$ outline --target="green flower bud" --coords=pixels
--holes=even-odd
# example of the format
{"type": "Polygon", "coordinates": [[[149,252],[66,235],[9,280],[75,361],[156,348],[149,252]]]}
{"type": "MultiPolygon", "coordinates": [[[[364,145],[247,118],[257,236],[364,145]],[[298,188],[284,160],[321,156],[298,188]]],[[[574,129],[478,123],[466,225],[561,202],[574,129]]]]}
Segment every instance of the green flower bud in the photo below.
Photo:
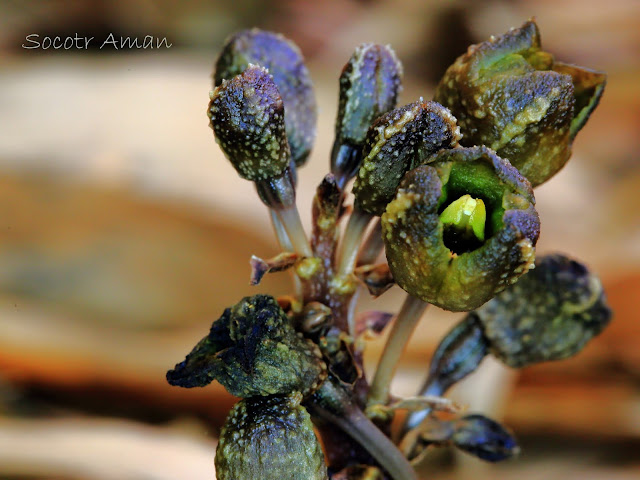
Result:
{"type": "Polygon", "coordinates": [[[486,147],[444,149],[427,160],[429,164],[418,167],[406,174],[394,200],[389,203],[381,221],[387,259],[396,283],[413,296],[448,310],[465,311],[477,308],[524,274],[533,264],[535,254],[534,247],[539,235],[539,217],[534,207],[535,201],[530,184],[517,170],[486,147]],[[449,205],[465,195],[482,201],[486,207],[483,241],[475,235],[470,239],[458,233],[459,222],[447,223],[440,218],[449,205]]]}
{"type": "Polygon", "coordinates": [[[301,394],[298,393],[283,397],[258,397],[241,400],[231,410],[222,429],[215,456],[216,476],[218,480],[278,480],[293,479],[324,480],[328,478],[323,452],[314,432],[309,413],[300,404],[302,398],[301,394]]]}
{"type": "Polygon", "coordinates": [[[266,69],[256,66],[252,66],[230,80],[226,80],[212,92],[208,112],[211,127],[214,131],[217,142],[241,177],[256,182],[282,177],[289,165],[290,155],[284,124],[284,106],[276,85],[266,69]]]}
{"type": "Polygon", "coordinates": [[[452,443],[458,448],[483,460],[490,462],[496,462],[508,459],[519,453],[519,448],[515,439],[512,433],[499,423],[489,418],[482,415],[475,414],[466,416],[456,421],[454,425],[455,430],[451,438],[452,443]]]}
{"type": "Polygon", "coordinates": [[[382,215],[386,206],[394,197],[399,184],[406,172],[425,162],[426,158],[444,148],[453,148],[461,138],[455,119],[446,108],[435,102],[425,102],[421,100],[388,112],[377,119],[369,128],[363,150],[363,160],[354,185],[355,205],[359,210],[375,215],[382,215]]]}
{"type": "Polygon", "coordinates": [[[290,320],[273,297],[266,295],[258,295],[251,297],[246,297],[233,307],[226,309],[222,316],[213,323],[209,335],[202,339],[180,364],[166,374],[170,384],[187,388],[206,385],[216,379],[233,395],[243,397],[274,395],[299,391],[306,395],[317,388],[326,376],[326,367],[317,346],[295,331],[290,320]]]}
{"type": "Polygon", "coordinates": [[[599,102],[606,82],[606,74],[554,61],[553,55],[541,50],[539,30],[534,21],[528,21],[520,29],[513,29],[501,36],[470,47],[447,71],[438,86],[434,99],[450,109],[457,119],[463,136],[461,144],[465,146],[486,145],[508,160],[535,186],[541,184],[560,170],[569,159],[573,140],[599,102]]]}
{"type": "Polygon", "coordinates": [[[304,164],[309,154],[316,136],[317,109],[311,79],[300,50],[294,43],[281,35],[257,29],[240,31],[228,38],[216,63],[214,75],[215,86],[219,86],[223,80],[227,80],[241,73],[252,64],[266,68],[272,76],[285,106],[284,121],[292,158],[298,166],[304,164]]]}
{"type": "Polygon", "coordinates": [[[609,322],[611,315],[600,280],[583,265],[562,255],[557,254],[543,257],[536,262],[536,267],[512,286],[481,307],[476,313],[483,325],[485,336],[489,339],[491,352],[509,366],[519,368],[538,362],[563,359],[574,355],[580,351],[591,338],[599,334],[609,322]]]}
{"type": "Polygon", "coordinates": [[[356,173],[361,161],[361,153],[369,127],[376,118],[395,107],[398,94],[401,88],[402,66],[391,47],[368,43],[358,46],[340,75],[340,92],[334,142],[331,159],[331,169],[341,187],[356,173]]]}

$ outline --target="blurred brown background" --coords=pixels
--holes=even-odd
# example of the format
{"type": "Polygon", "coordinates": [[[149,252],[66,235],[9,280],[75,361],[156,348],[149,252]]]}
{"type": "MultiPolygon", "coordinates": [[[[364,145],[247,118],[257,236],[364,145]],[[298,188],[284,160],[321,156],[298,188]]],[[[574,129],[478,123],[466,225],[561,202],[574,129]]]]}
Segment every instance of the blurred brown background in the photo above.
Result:
{"type": "MultiPolygon", "coordinates": [[[[248,286],[248,258],[252,254],[269,257],[277,252],[267,217],[250,184],[239,179],[217,148],[205,116],[212,66],[225,36],[238,29],[256,26],[285,33],[302,47],[313,77],[320,107],[318,139],[310,164],[300,172],[299,206],[307,226],[312,192],[328,168],[340,70],[356,45],[366,41],[392,44],[405,66],[405,86],[400,103],[431,97],[434,85],[447,66],[470,45],[536,16],[545,48],[559,59],[607,71],[610,77],[602,102],[575,142],[573,159],[559,175],[536,191],[543,227],[539,252],[561,250],[585,261],[602,276],[616,317],[606,332],[573,360],[531,368],[517,375],[487,361],[479,375],[451,395],[503,420],[516,431],[524,451],[518,460],[484,470],[464,458],[454,471],[460,478],[627,479],[640,477],[640,324],[635,310],[640,289],[639,129],[640,125],[640,3],[635,0],[499,1],[408,0],[254,1],[14,1],[0,2],[0,479],[212,479],[215,436],[233,399],[217,385],[191,391],[168,387],[164,372],[182,359],[226,305],[257,291],[248,286]],[[72,37],[95,36],[90,49],[22,49],[28,35],[72,37]],[[166,38],[173,47],[141,50],[98,48],[109,35],[166,38]]],[[[436,342],[459,316],[433,310],[426,316],[408,350],[395,392],[409,394],[418,386],[436,342]]],[[[287,275],[268,276],[260,290],[278,294],[288,292],[287,275]]],[[[393,290],[367,308],[393,309],[401,302],[401,293],[393,290]]],[[[429,478],[453,478],[448,459],[427,468],[429,478]]],[[[369,351],[370,363],[381,350],[379,340],[369,351]]]]}

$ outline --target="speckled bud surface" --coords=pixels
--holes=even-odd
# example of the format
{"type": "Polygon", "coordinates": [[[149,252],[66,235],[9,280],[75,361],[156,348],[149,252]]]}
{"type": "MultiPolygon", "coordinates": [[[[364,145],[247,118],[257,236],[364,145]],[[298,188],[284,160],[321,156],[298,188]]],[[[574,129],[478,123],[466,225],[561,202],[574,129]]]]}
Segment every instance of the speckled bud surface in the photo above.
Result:
{"type": "Polygon", "coordinates": [[[214,73],[215,86],[220,85],[223,81],[241,73],[251,64],[265,67],[272,76],[284,103],[286,132],[291,151],[292,158],[299,167],[305,163],[313,145],[316,136],[317,108],[311,79],[300,50],[293,42],[278,34],[257,29],[239,31],[227,39],[217,60],[214,73]]]}
{"type": "Polygon", "coordinates": [[[358,46],[341,73],[339,81],[340,86],[338,112],[336,123],[336,143],[362,146],[371,123],[378,117],[395,107],[398,94],[401,88],[402,66],[391,47],[368,43],[358,46]]]}
{"type": "Polygon", "coordinates": [[[240,397],[264,396],[299,391],[306,395],[316,389],[326,376],[326,366],[323,362],[319,348],[294,330],[290,320],[273,297],[266,295],[257,295],[243,299],[231,308],[226,309],[221,317],[213,323],[209,335],[203,338],[187,356],[185,360],[166,374],[170,384],[183,387],[205,386],[215,379],[222,384],[231,394],[240,397]]]}
{"type": "Polygon", "coordinates": [[[583,265],[565,256],[557,254],[543,257],[536,262],[536,267],[516,283],[479,309],[476,313],[483,325],[485,335],[491,343],[491,352],[510,367],[521,367],[538,362],[563,359],[578,353],[590,339],[600,333],[609,322],[611,315],[600,280],[583,265]]]}
{"type": "Polygon", "coordinates": [[[208,110],[209,121],[217,142],[240,176],[251,181],[262,181],[282,176],[290,161],[290,153],[285,131],[283,103],[277,88],[267,70],[261,67],[252,66],[230,80],[226,80],[212,92],[208,110]]]}
{"type": "Polygon", "coordinates": [[[470,46],[465,54],[459,57],[447,71],[438,85],[434,99],[449,108],[458,121],[463,137],[461,144],[465,146],[486,145],[508,160],[535,186],[544,182],[561,169],[570,158],[572,141],[597,105],[605,84],[606,76],[599,72],[555,62],[552,55],[541,50],[539,31],[534,21],[528,21],[521,27],[482,43],[470,46]]]}
{"type": "Polygon", "coordinates": [[[393,199],[402,178],[407,171],[421,164],[431,155],[444,148],[451,148],[458,144],[460,136],[456,120],[446,108],[435,102],[418,101],[393,110],[379,117],[369,128],[363,150],[363,160],[353,188],[356,208],[375,215],[381,215],[389,202],[393,199]]]}
{"type": "Polygon", "coordinates": [[[328,478],[323,452],[314,432],[310,417],[304,407],[299,405],[302,397],[299,393],[287,396],[265,397],[245,399],[236,404],[230,412],[222,429],[215,456],[216,476],[218,480],[324,480],[328,478]]]}
{"type": "Polygon", "coordinates": [[[532,267],[535,257],[535,247],[539,234],[539,217],[534,207],[535,201],[530,184],[515,168],[486,147],[444,149],[428,160],[429,165],[419,166],[406,174],[395,198],[388,206],[381,220],[386,255],[396,283],[412,295],[447,310],[464,311],[475,309],[514,282],[532,267]],[[464,194],[483,199],[488,208],[485,241],[476,249],[459,254],[450,250],[444,243],[444,229],[439,214],[446,202],[454,200],[464,194]]]}

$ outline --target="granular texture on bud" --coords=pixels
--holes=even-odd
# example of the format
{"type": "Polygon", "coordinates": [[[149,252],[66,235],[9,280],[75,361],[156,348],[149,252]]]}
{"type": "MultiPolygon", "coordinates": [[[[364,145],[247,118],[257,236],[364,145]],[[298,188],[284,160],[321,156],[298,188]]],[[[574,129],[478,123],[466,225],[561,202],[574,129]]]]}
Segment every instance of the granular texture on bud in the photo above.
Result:
{"type": "Polygon", "coordinates": [[[300,405],[302,396],[298,393],[287,396],[260,397],[241,400],[230,412],[222,429],[215,456],[216,476],[218,480],[282,480],[289,479],[324,480],[328,478],[323,452],[314,432],[310,417],[305,408],[300,405]]]}
{"type": "Polygon", "coordinates": [[[470,47],[447,71],[438,85],[434,99],[450,109],[457,119],[463,136],[461,144],[465,146],[486,145],[511,162],[535,186],[544,182],[560,170],[569,159],[573,140],[597,105],[604,88],[606,77],[603,73],[554,61],[553,55],[541,50],[539,31],[534,21],[528,21],[520,28],[511,30],[503,35],[470,47]]]}
{"type": "Polygon", "coordinates": [[[406,174],[394,200],[389,203],[381,221],[387,259],[396,283],[413,296],[448,310],[465,311],[475,309],[514,282],[532,266],[535,258],[535,247],[539,234],[539,217],[534,207],[535,201],[530,184],[517,170],[486,147],[444,149],[427,160],[428,165],[419,166],[406,174]],[[486,219],[483,242],[473,237],[471,243],[456,236],[455,228],[449,237],[440,215],[450,204],[465,195],[482,200],[486,208],[486,219]]]}
{"type": "Polygon", "coordinates": [[[339,178],[351,178],[356,172],[361,160],[361,152],[368,129],[375,119],[395,107],[398,94],[401,88],[402,66],[391,47],[367,43],[358,46],[341,73],[339,81],[340,86],[338,111],[335,129],[335,140],[332,153],[332,172],[339,178]]]}
{"type": "Polygon", "coordinates": [[[257,66],[252,66],[230,80],[226,80],[212,92],[208,110],[210,125],[221,148],[241,177],[253,181],[263,181],[282,176],[289,165],[290,153],[285,131],[283,103],[277,88],[267,70],[257,66]]]}
{"type": "Polygon", "coordinates": [[[315,389],[326,376],[326,366],[322,360],[319,348],[294,330],[290,320],[273,297],[266,295],[257,295],[243,298],[237,305],[227,309],[219,319],[213,323],[209,335],[203,338],[187,356],[185,360],[166,374],[170,384],[185,387],[205,386],[215,379],[233,395],[240,397],[265,396],[299,391],[306,395],[315,389]]]}
{"type": "Polygon", "coordinates": [[[519,368],[538,362],[563,359],[578,353],[590,339],[600,333],[609,322],[611,315],[600,280],[583,265],[562,255],[557,254],[543,257],[536,262],[536,267],[514,284],[475,312],[481,322],[492,353],[509,366],[519,368]]]}
{"type": "Polygon", "coordinates": [[[285,107],[284,118],[292,158],[299,167],[306,161],[314,142],[316,134],[317,110],[311,79],[300,50],[293,42],[278,34],[257,29],[239,31],[227,39],[216,63],[214,75],[215,86],[219,86],[223,80],[227,80],[243,72],[250,64],[262,66],[268,70],[281,95],[285,107]]]}
{"type": "Polygon", "coordinates": [[[356,207],[364,212],[381,216],[389,202],[393,199],[402,178],[406,172],[425,162],[428,157],[440,150],[454,147],[461,138],[455,119],[448,110],[438,103],[418,101],[391,111],[378,118],[369,128],[363,150],[363,160],[353,188],[356,207]]]}

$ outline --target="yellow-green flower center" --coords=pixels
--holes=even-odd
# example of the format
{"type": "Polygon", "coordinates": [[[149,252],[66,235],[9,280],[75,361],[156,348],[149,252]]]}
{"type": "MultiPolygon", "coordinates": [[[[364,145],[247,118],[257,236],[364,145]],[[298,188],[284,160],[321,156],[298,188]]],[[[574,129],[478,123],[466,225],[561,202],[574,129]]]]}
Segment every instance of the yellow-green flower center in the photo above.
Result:
{"type": "Polygon", "coordinates": [[[477,199],[468,194],[466,194],[449,204],[440,215],[440,219],[445,228],[445,243],[452,250],[458,253],[475,249],[484,241],[485,237],[486,211],[485,205],[482,199],[477,199]]]}

